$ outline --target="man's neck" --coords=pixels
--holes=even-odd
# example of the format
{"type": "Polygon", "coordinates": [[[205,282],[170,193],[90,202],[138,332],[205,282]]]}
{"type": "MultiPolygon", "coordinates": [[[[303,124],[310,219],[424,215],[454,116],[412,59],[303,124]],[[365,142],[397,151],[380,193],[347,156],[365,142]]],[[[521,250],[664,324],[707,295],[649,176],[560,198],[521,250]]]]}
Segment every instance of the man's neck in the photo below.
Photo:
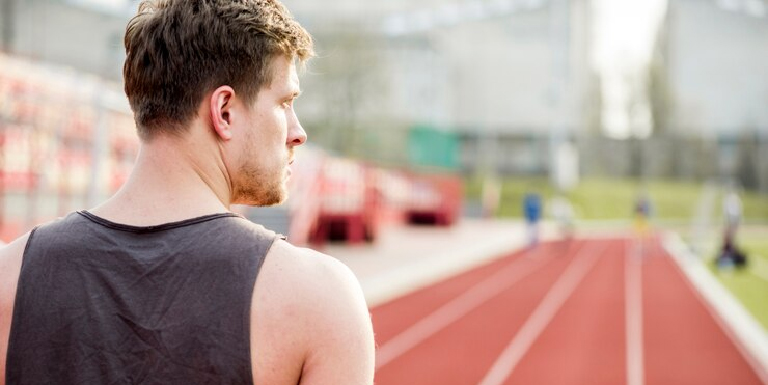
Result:
{"type": "Polygon", "coordinates": [[[195,141],[193,137],[183,144],[184,139],[158,138],[150,142],[142,144],[135,166],[127,182],[114,196],[90,211],[94,214],[117,223],[141,226],[155,225],[197,217],[204,215],[229,211],[230,199],[229,183],[226,176],[226,171],[220,158],[212,159],[200,159],[200,154],[218,153],[214,151],[199,151],[187,143],[195,141]]]}

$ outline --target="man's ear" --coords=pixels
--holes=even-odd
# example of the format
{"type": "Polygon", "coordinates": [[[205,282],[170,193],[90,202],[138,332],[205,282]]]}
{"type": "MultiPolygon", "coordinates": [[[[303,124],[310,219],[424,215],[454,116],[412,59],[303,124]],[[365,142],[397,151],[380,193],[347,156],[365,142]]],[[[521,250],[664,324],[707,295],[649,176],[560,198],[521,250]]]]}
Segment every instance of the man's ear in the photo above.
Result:
{"type": "Polygon", "coordinates": [[[235,95],[235,92],[232,87],[224,85],[219,87],[212,92],[210,99],[210,110],[212,126],[217,135],[223,140],[228,140],[232,138],[231,123],[232,107],[235,95]]]}

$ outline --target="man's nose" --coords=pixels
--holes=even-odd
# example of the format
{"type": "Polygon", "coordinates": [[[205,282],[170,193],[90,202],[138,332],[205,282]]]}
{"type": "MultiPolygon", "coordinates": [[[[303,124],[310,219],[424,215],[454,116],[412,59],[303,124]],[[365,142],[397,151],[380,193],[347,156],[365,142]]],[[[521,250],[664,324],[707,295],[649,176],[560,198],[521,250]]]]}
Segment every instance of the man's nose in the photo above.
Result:
{"type": "Polygon", "coordinates": [[[290,120],[288,136],[287,141],[289,145],[296,146],[300,145],[306,142],[307,138],[307,135],[295,113],[291,109],[291,116],[290,120]]]}

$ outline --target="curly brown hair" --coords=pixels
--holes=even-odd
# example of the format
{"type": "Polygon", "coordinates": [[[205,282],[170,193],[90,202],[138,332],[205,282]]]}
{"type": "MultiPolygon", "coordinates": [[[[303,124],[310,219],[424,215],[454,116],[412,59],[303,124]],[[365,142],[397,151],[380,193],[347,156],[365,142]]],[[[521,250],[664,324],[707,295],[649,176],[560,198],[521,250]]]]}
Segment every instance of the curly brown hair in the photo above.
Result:
{"type": "Polygon", "coordinates": [[[126,93],[134,114],[140,139],[149,140],[160,132],[180,134],[195,115],[198,107],[206,93],[222,85],[229,85],[248,103],[255,101],[259,88],[270,84],[272,76],[270,66],[275,55],[281,55],[304,62],[314,54],[312,38],[278,0],[144,0],[139,5],[138,12],[127,25],[125,37],[126,59],[123,70],[126,93]]]}

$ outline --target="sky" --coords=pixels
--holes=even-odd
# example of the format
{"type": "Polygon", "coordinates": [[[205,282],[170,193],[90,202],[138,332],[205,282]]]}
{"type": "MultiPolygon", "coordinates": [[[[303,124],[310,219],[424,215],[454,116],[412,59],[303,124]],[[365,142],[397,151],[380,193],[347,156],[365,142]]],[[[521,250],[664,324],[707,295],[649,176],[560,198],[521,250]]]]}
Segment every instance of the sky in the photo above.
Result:
{"type": "Polygon", "coordinates": [[[651,57],[656,32],[666,10],[666,0],[593,0],[594,20],[594,42],[593,63],[601,76],[603,110],[602,114],[603,130],[606,135],[619,139],[631,137],[648,137],[651,133],[651,115],[648,100],[632,96],[633,90],[643,86],[640,82],[642,71],[646,71],[651,57]]]}

